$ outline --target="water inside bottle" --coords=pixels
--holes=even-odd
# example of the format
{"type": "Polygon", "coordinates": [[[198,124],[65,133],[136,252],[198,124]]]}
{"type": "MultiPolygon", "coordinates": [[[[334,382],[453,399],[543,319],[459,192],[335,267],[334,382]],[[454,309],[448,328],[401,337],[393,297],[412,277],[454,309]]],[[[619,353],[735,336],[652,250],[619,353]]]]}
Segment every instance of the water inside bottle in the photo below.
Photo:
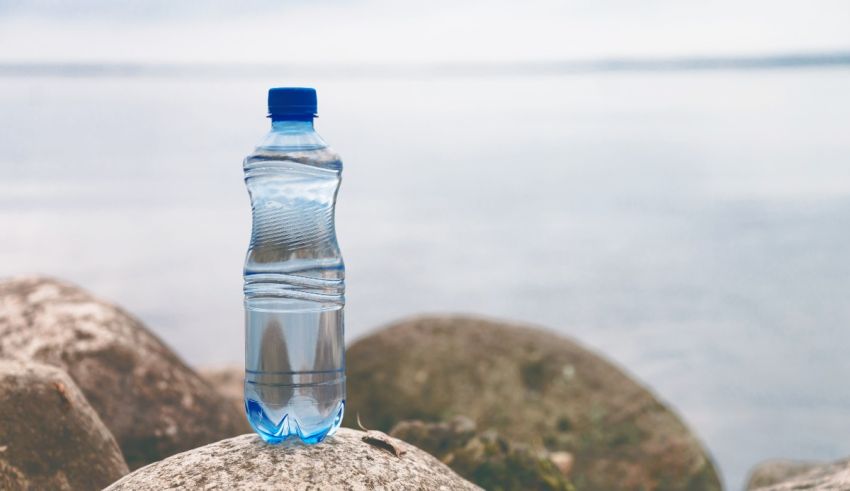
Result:
{"type": "Polygon", "coordinates": [[[246,368],[245,397],[246,409],[250,423],[261,437],[268,442],[277,443],[291,436],[297,436],[304,442],[317,443],[336,430],[342,421],[345,401],[344,352],[342,306],[301,300],[282,299],[246,302],[246,339],[249,344],[246,368]]]}
{"type": "Polygon", "coordinates": [[[311,121],[273,121],[273,130],[256,151],[245,159],[244,166],[247,187],[251,198],[253,223],[251,243],[245,263],[246,358],[245,407],[249,421],[257,433],[267,442],[276,443],[294,436],[307,443],[317,443],[335,431],[341,423],[345,404],[344,345],[344,266],[334,230],[335,197],[339,187],[342,163],[314,131],[311,121]]]}

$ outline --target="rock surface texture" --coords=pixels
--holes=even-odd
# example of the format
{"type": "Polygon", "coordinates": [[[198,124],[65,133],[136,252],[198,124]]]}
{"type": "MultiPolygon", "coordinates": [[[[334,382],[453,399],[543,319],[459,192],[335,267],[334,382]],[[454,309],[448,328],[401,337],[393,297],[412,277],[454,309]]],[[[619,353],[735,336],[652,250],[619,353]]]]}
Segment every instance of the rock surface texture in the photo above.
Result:
{"type": "Polygon", "coordinates": [[[653,395],[612,364],[570,340],[539,329],[471,317],[455,316],[429,316],[402,321],[354,343],[347,352],[349,394],[345,425],[354,427],[357,414],[367,427],[387,431],[403,420],[449,421],[456,415],[469,415],[482,430],[493,429],[512,442],[525,443],[575,457],[569,464],[571,480],[578,490],[720,490],[720,480],[705,450],[680,419],[653,395]]]}
{"type": "Polygon", "coordinates": [[[439,458],[443,462],[449,465],[462,476],[489,490],[512,489],[548,491],[573,491],[572,487],[567,477],[569,469],[565,473],[553,462],[547,452],[536,450],[526,445],[513,443],[501,437],[493,430],[477,433],[474,422],[462,415],[443,423],[427,423],[419,421],[407,421],[397,424],[389,434],[416,446],[439,458]]]}
{"type": "Polygon", "coordinates": [[[137,320],[116,306],[95,298],[78,287],[45,277],[25,277],[0,282],[0,358],[37,361],[63,368],[72,378],[117,440],[129,465],[133,468],[181,451],[241,433],[244,417],[137,320]]]}
{"type": "Polygon", "coordinates": [[[108,491],[187,489],[228,490],[369,490],[373,489],[396,490],[474,490],[479,488],[460,477],[433,457],[417,448],[394,439],[389,439],[393,445],[404,450],[403,455],[399,456],[363,441],[364,432],[342,428],[322,444],[309,446],[297,443],[274,445],[265,444],[255,435],[251,434],[235,437],[176,455],[138,470],[109,486],[108,491]]]}
{"type": "Polygon", "coordinates": [[[813,469],[827,465],[826,463],[808,462],[785,460],[771,460],[759,464],[751,471],[748,479],[747,490],[752,490],[780,483],[802,474],[813,469]]]}
{"type": "Polygon", "coordinates": [[[68,490],[99,490],[129,472],[117,443],[71,379],[62,370],[42,364],[0,361],[0,489],[7,491],[35,489],[68,490]]]}
{"type": "MultiPolygon", "coordinates": [[[[804,463],[786,462],[782,468],[791,475],[781,481],[766,486],[747,488],[761,491],[800,491],[805,490],[828,491],[843,491],[850,490],[850,459],[829,464],[813,465],[804,463]],[[796,472],[802,469],[802,472],[796,472]]],[[[760,471],[766,464],[762,464],[755,469],[750,483],[753,484],[753,478],[758,477],[760,471]]],[[[774,461],[774,466],[777,472],[780,468],[776,466],[774,461]]]]}

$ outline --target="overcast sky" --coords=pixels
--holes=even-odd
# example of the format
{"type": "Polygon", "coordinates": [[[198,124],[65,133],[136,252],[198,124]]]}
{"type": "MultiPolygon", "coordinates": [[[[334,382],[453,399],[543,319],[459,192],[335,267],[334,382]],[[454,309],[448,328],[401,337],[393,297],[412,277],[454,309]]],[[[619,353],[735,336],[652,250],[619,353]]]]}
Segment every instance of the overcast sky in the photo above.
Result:
{"type": "Polygon", "coordinates": [[[255,63],[322,62],[538,61],[628,56],[748,55],[850,50],[850,0],[645,0],[502,1],[438,0],[411,2],[386,0],[286,1],[201,2],[94,0],[77,2],[0,0],[0,62],[238,62],[255,63]]]}

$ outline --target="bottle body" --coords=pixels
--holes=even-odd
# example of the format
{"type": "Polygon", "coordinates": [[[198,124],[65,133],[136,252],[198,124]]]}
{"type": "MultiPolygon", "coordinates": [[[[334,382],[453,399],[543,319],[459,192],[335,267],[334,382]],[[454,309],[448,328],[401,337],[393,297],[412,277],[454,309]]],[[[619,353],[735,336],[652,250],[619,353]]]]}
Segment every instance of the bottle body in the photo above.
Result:
{"type": "Polygon", "coordinates": [[[251,200],[253,222],[251,242],[246,259],[244,274],[246,333],[245,407],[249,423],[266,442],[277,443],[295,435],[306,443],[317,443],[336,430],[341,423],[345,402],[344,317],[344,265],[336,239],[334,224],[335,201],[341,178],[342,162],[315,132],[311,120],[307,121],[275,121],[271,132],[244,162],[245,180],[251,200]]]}

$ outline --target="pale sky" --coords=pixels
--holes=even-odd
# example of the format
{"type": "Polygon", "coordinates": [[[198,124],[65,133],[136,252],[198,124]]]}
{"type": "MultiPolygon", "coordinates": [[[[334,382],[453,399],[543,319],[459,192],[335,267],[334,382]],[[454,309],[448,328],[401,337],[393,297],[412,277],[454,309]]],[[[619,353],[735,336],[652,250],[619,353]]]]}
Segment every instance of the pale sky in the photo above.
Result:
{"type": "Polygon", "coordinates": [[[719,0],[651,0],[640,2],[626,0],[518,1],[439,0],[414,2],[382,0],[312,2],[306,1],[187,2],[90,0],[81,2],[0,0],[0,62],[82,62],[317,63],[481,61],[540,61],[607,57],[724,56],[850,50],[850,0],[719,0]]]}

